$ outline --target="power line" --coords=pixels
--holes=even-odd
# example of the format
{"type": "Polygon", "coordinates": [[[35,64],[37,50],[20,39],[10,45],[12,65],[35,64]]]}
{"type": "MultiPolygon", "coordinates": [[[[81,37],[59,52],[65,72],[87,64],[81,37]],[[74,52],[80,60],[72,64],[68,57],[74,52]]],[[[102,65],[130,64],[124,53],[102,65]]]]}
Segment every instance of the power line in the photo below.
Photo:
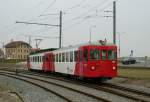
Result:
{"type": "Polygon", "coordinates": [[[79,3],[73,6],[68,8],[65,10],[63,11],[68,11],[79,7],[86,1],[88,0],[81,0],[79,3]]]}
{"type": "Polygon", "coordinates": [[[57,0],[53,0],[49,5],[40,15],[41,15],[47,11],[47,9],[48,9],[54,5],[56,1],[57,0]]]}
{"type": "Polygon", "coordinates": [[[92,9],[95,9],[100,6],[105,5],[103,4],[108,3],[106,2],[110,0],[104,0],[104,1],[91,8],[85,12],[80,15],[69,20],[66,22],[69,22],[73,20],[75,20],[81,18],[83,17],[81,16],[84,16],[88,14],[92,11],[94,10],[92,9]]]}
{"type": "MultiPolygon", "coordinates": [[[[96,13],[82,17],[82,19],[81,19],[77,22],[68,26],[62,30],[65,30],[69,28],[69,29],[72,28],[77,25],[83,23],[83,21],[84,21],[97,15],[96,14],[96,13]],[[95,14],[95,15],[94,16],[94,14],[95,14]]],[[[110,4],[111,3],[108,4],[102,8],[97,11],[100,12],[101,12],[105,10],[110,4]]]]}

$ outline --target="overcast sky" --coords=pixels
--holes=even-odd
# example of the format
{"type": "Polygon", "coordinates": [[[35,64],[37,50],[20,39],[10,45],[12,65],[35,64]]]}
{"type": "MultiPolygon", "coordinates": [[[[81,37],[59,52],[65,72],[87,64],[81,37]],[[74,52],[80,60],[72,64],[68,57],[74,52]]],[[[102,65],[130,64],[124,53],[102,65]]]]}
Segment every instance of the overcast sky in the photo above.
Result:
{"type": "MultiPolygon", "coordinates": [[[[108,42],[113,42],[112,31],[112,17],[108,18],[102,16],[112,16],[111,12],[107,13],[103,11],[112,11],[113,4],[113,0],[0,0],[0,47],[2,47],[2,42],[8,43],[11,39],[16,40],[22,40],[28,42],[28,36],[31,35],[32,37],[32,46],[35,47],[35,42],[36,36],[42,36],[43,41],[41,42],[39,47],[42,48],[58,47],[58,39],[54,38],[59,36],[59,31],[58,27],[54,27],[34,25],[15,24],[16,21],[24,21],[40,23],[53,24],[59,24],[59,11],[62,10],[63,14],[63,26],[62,30],[63,42],[63,46],[73,45],[88,42],[90,37],[90,28],[92,33],[92,41],[96,41],[102,39],[104,40],[106,38],[108,42]],[[47,37],[55,37],[51,39],[47,37]]],[[[131,50],[135,51],[134,52],[134,56],[150,56],[150,15],[150,0],[117,0],[117,45],[119,40],[119,35],[120,33],[121,56],[129,56],[131,50]]]]}

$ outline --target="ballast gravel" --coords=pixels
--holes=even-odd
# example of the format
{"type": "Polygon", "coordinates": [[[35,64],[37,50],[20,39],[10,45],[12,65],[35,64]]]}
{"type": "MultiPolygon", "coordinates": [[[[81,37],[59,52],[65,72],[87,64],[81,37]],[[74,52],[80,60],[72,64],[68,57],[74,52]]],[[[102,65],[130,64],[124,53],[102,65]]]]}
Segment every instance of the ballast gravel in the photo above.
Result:
{"type": "Polygon", "coordinates": [[[34,86],[31,84],[15,79],[1,75],[0,76],[0,84],[8,87],[12,89],[11,90],[14,92],[17,92],[23,100],[25,102],[66,102],[66,101],[51,93],[47,92],[44,90],[36,86],[34,86]]]}

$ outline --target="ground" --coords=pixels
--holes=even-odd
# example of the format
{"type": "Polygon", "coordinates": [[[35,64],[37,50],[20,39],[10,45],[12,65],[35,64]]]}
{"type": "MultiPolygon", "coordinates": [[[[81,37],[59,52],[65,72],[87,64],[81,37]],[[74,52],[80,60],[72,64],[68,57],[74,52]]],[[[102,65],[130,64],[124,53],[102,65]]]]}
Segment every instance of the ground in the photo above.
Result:
{"type": "MultiPolygon", "coordinates": [[[[118,70],[118,76],[120,77],[112,79],[114,82],[119,83],[123,83],[135,85],[138,85],[150,88],[150,68],[137,68],[133,67],[135,68],[119,67],[118,70]]],[[[21,102],[17,96],[16,94],[12,93],[10,89],[4,86],[0,86],[0,102],[21,102]]],[[[12,68],[16,68],[16,65],[14,64],[8,64],[0,63],[0,68],[8,68],[8,67],[12,69],[12,68]]],[[[17,64],[17,67],[22,68],[20,64],[17,64]]],[[[25,65],[22,66],[25,67],[25,65]]]]}
{"type": "Polygon", "coordinates": [[[0,86],[0,102],[21,102],[21,101],[18,97],[17,95],[12,92],[10,91],[12,90],[8,90],[10,89],[4,86],[0,86]]]}

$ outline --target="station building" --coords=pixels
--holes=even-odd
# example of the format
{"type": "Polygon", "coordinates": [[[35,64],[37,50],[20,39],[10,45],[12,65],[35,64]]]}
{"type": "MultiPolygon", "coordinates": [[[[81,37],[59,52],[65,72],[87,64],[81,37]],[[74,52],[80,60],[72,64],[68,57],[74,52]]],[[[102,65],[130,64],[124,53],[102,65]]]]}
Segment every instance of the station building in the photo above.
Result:
{"type": "Polygon", "coordinates": [[[28,43],[21,41],[11,41],[11,42],[5,45],[5,55],[6,59],[17,59],[26,60],[28,55],[29,55],[31,47],[28,43]]]}

